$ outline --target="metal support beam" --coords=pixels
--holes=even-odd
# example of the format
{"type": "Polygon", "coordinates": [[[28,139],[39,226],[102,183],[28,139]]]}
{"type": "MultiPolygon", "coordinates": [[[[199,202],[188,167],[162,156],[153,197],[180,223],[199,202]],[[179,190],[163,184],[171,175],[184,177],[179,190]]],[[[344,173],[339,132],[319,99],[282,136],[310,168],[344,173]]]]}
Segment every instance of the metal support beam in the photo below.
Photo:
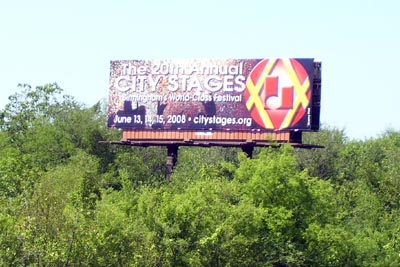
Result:
{"type": "Polygon", "coordinates": [[[171,176],[173,169],[177,162],[179,145],[167,145],[167,150],[166,169],[166,179],[169,183],[171,180],[171,176]]]}
{"type": "Polygon", "coordinates": [[[252,156],[254,150],[254,146],[252,145],[245,145],[241,147],[243,152],[247,154],[247,155],[251,160],[252,156]]]}

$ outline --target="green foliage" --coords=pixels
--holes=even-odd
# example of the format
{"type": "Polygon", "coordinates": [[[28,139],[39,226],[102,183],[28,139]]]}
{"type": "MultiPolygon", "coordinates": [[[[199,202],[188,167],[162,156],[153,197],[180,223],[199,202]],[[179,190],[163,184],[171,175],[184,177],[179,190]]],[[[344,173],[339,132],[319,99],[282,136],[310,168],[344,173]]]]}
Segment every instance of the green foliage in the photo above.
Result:
{"type": "MultiPolygon", "coordinates": [[[[243,157],[235,178],[245,183],[243,187],[243,198],[246,203],[250,203],[255,207],[261,210],[265,216],[264,220],[266,224],[257,235],[257,237],[263,236],[262,243],[257,246],[262,248],[264,253],[266,248],[270,249],[265,258],[259,260],[258,262],[267,262],[271,264],[294,265],[300,265],[305,264],[307,258],[305,253],[308,241],[305,237],[305,233],[310,231],[309,226],[315,224],[323,227],[332,217],[331,193],[332,189],[329,182],[309,177],[306,172],[297,170],[296,161],[293,155],[293,149],[289,147],[284,147],[279,150],[271,148],[262,150],[257,159],[251,160],[243,157]]],[[[260,255],[261,251],[256,255],[260,255]]]]}
{"type": "Polygon", "coordinates": [[[320,132],[314,132],[304,133],[304,138],[303,143],[323,146],[323,149],[318,148],[309,150],[303,149],[296,151],[299,164],[302,169],[307,169],[309,174],[314,177],[318,177],[324,179],[330,179],[334,182],[337,178],[338,172],[337,160],[347,141],[344,131],[336,128],[322,128],[320,132]]]}
{"type": "Polygon", "coordinates": [[[179,159],[172,178],[178,184],[184,185],[189,182],[195,181],[204,176],[209,176],[214,177],[216,174],[214,170],[212,174],[208,169],[206,173],[204,168],[212,168],[222,175],[227,178],[231,178],[238,162],[238,149],[234,148],[229,148],[209,147],[205,148],[201,147],[181,147],[178,153],[179,159]]]}
{"type": "Polygon", "coordinates": [[[179,158],[169,184],[165,180],[165,148],[139,148],[98,145],[99,140],[117,140],[120,132],[105,127],[106,112],[100,103],[87,108],[63,93],[56,83],[34,88],[21,84],[22,92],[9,97],[10,102],[0,113],[0,266],[400,266],[400,201],[400,132],[390,129],[375,139],[349,141],[342,130],[327,127],[318,133],[306,133],[304,143],[324,145],[325,149],[295,150],[289,146],[256,149],[252,160],[236,149],[180,147],[179,158]]]}
{"type": "Polygon", "coordinates": [[[19,239],[17,225],[17,220],[13,213],[13,211],[8,209],[13,209],[13,202],[6,198],[0,197],[0,266],[17,266],[20,259],[21,243],[19,239]]]}
{"type": "Polygon", "coordinates": [[[31,198],[24,200],[25,206],[19,217],[19,229],[22,244],[21,259],[24,262],[28,262],[34,264],[33,266],[58,266],[67,265],[75,260],[76,255],[80,255],[82,261],[87,259],[92,251],[82,250],[86,245],[85,243],[81,244],[87,237],[88,231],[87,226],[90,225],[90,219],[95,207],[90,205],[96,203],[92,199],[93,195],[96,190],[93,184],[87,185],[88,176],[91,177],[96,175],[94,170],[98,168],[97,163],[93,157],[82,152],[71,158],[66,165],[61,165],[43,175],[36,184],[34,193],[31,198]]]}
{"type": "Polygon", "coordinates": [[[5,147],[0,150],[0,196],[13,197],[17,195],[22,192],[22,186],[24,173],[23,170],[23,165],[22,156],[19,150],[15,148],[11,147],[5,147]]]}
{"type": "Polygon", "coordinates": [[[308,245],[306,252],[308,260],[307,260],[305,265],[310,266],[358,266],[355,259],[356,255],[351,239],[352,237],[350,233],[340,225],[330,224],[325,224],[322,228],[320,224],[311,223],[303,235],[307,239],[308,245]]]}
{"type": "MultiPolygon", "coordinates": [[[[131,186],[135,187],[147,184],[150,185],[157,185],[165,180],[166,166],[165,168],[166,160],[166,149],[158,147],[141,148],[133,147],[126,147],[121,149],[114,161],[114,167],[120,177],[126,176],[126,177],[130,182],[131,186]]],[[[112,182],[115,186],[117,184],[121,185],[121,178],[112,182]]]]}
{"type": "Polygon", "coordinates": [[[45,172],[65,162],[81,150],[98,157],[101,163],[101,172],[107,172],[109,165],[113,163],[115,155],[115,149],[97,144],[101,140],[106,140],[114,137],[116,133],[107,129],[104,122],[105,114],[99,103],[87,109],[76,102],[72,97],[62,94],[62,89],[54,83],[33,88],[28,85],[20,85],[22,92],[9,97],[10,101],[0,113],[0,148],[0,178],[0,194],[16,195],[25,190],[32,190],[34,185],[37,181],[38,174],[45,172]]]}

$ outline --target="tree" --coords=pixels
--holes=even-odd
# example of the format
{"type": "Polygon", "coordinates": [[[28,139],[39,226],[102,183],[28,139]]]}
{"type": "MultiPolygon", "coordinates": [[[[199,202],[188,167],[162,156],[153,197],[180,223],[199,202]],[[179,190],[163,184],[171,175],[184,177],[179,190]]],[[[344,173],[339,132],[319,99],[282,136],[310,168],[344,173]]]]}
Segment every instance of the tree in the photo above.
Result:
{"type": "MultiPolygon", "coordinates": [[[[273,249],[257,262],[268,262],[272,264],[285,266],[317,265],[328,261],[306,253],[312,244],[307,235],[316,225],[323,230],[333,220],[335,209],[332,199],[332,187],[330,182],[310,177],[305,170],[299,172],[292,148],[288,147],[276,150],[271,148],[262,150],[257,159],[251,160],[243,157],[235,178],[245,183],[243,199],[258,208],[263,210],[265,225],[256,236],[263,237],[266,243],[261,242],[257,247],[273,249]]],[[[263,255],[261,250],[257,255],[263,255]]],[[[330,252],[325,252],[328,256],[330,252]]]]}
{"type": "Polygon", "coordinates": [[[20,265],[37,266],[65,266],[81,264],[90,265],[93,252],[91,244],[92,235],[95,231],[92,219],[95,207],[94,205],[98,197],[96,193],[99,189],[95,182],[88,183],[88,179],[96,180],[98,166],[95,158],[81,151],[75,156],[71,157],[65,165],[60,165],[39,177],[32,197],[25,199],[25,207],[18,216],[17,231],[21,248],[18,256],[20,265]]]}
{"type": "Polygon", "coordinates": [[[298,159],[299,165],[302,169],[307,169],[309,174],[314,177],[318,177],[322,179],[330,179],[333,181],[337,180],[338,174],[337,160],[341,151],[345,146],[348,141],[344,131],[336,128],[325,127],[321,129],[321,131],[317,133],[315,132],[305,133],[303,143],[308,144],[320,145],[325,148],[319,148],[307,150],[303,149],[296,150],[296,154],[298,159]]]}

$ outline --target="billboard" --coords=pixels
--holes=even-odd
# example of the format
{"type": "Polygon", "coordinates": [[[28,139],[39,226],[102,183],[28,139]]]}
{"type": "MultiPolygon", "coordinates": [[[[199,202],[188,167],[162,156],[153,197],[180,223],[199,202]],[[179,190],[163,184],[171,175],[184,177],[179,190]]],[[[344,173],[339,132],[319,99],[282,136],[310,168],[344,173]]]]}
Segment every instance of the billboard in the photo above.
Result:
{"type": "Polygon", "coordinates": [[[319,102],[317,109],[313,104],[313,88],[315,64],[314,59],[304,58],[269,58],[265,59],[203,59],[181,60],[125,60],[111,61],[110,72],[108,116],[108,126],[130,130],[210,130],[233,131],[267,131],[316,130],[319,126],[315,122],[314,113],[318,113],[318,123],[319,125],[319,102]]]}

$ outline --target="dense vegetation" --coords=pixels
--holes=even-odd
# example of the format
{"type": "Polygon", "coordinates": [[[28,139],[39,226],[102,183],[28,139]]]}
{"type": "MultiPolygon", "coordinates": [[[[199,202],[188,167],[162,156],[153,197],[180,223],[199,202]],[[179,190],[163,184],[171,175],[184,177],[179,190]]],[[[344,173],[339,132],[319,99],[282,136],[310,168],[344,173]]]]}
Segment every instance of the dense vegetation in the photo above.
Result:
{"type": "Polygon", "coordinates": [[[21,92],[9,97],[9,102],[0,113],[0,266],[400,266],[400,132],[388,130],[378,137],[366,140],[349,140],[342,129],[328,128],[305,136],[305,142],[324,145],[326,149],[298,150],[289,147],[256,149],[252,160],[236,149],[208,148],[181,148],[178,163],[170,183],[165,182],[165,149],[126,147],[98,144],[99,140],[119,140],[120,132],[106,128],[105,108],[100,104],[88,108],[63,93],[56,83],[34,88],[21,84],[21,92]]]}

